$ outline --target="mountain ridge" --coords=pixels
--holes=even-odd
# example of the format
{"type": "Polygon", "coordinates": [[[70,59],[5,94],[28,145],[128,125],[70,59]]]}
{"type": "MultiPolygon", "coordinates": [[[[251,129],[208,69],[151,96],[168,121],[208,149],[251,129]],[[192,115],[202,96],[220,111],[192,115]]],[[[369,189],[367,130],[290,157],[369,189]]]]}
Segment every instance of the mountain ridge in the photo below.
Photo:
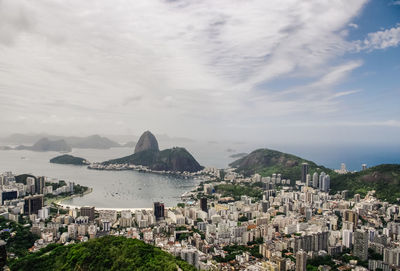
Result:
{"type": "Polygon", "coordinates": [[[281,173],[283,178],[291,179],[293,181],[299,179],[301,175],[301,163],[309,163],[309,172],[317,171],[318,172],[324,171],[329,174],[334,171],[323,166],[319,165],[312,161],[290,154],[271,149],[261,148],[262,149],[257,149],[245,156],[230,163],[229,166],[236,168],[236,172],[243,174],[247,176],[257,173],[263,176],[270,176],[274,173],[281,173]]]}
{"type": "Polygon", "coordinates": [[[31,146],[28,146],[20,145],[13,149],[18,150],[27,150],[43,152],[47,151],[68,152],[72,151],[72,147],[68,145],[66,141],[62,139],[58,140],[51,140],[47,138],[43,138],[39,140],[36,143],[31,146]]]}
{"type": "Polygon", "coordinates": [[[92,135],[85,137],[77,137],[73,136],[69,137],[58,136],[44,137],[39,138],[32,146],[20,145],[14,148],[7,148],[3,147],[3,149],[8,150],[12,149],[19,150],[45,151],[63,151],[68,152],[72,150],[72,148],[102,149],[107,149],[115,147],[123,147],[120,144],[105,137],[102,137],[98,135],[92,135]],[[59,150],[59,148],[50,146],[53,144],[56,145],[64,145],[63,149],[59,150]],[[46,144],[51,147],[45,147],[46,144]]]}

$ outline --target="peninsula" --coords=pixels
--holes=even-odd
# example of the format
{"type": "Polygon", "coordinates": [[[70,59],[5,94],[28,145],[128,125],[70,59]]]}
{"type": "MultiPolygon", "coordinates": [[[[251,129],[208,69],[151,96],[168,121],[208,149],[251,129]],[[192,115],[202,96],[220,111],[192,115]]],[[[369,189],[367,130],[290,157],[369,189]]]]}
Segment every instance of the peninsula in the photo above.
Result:
{"type": "Polygon", "coordinates": [[[149,131],[145,131],[142,135],[136,145],[134,154],[100,163],[90,165],[89,168],[96,169],[106,169],[110,170],[117,169],[140,169],[149,171],[164,172],[171,172],[175,173],[180,172],[191,172],[189,173],[197,172],[203,169],[203,168],[185,148],[180,147],[176,147],[160,151],[157,140],[153,134],[149,131]]]}

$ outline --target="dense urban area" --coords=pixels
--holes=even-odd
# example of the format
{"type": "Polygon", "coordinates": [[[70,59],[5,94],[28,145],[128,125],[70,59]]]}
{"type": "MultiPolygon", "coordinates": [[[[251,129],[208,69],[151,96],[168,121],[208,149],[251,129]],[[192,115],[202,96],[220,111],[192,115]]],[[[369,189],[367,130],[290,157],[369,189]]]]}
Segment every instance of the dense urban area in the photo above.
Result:
{"type": "MultiPolygon", "coordinates": [[[[0,227],[1,265],[16,271],[26,264],[26,257],[40,257],[43,253],[63,245],[95,242],[91,239],[100,238],[99,242],[106,236],[116,236],[139,240],[155,246],[201,270],[400,270],[400,256],[399,239],[400,233],[399,206],[378,200],[371,190],[363,199],[359,194],[349,197],[346,190],[330,196],[330,176],[322,172],[309,172],[309,167],[304,162],[301,175],[295,184],[277,174],[262,178],[258,173],[246,178],[231,169],[219,170],[215,168],[206,168],[192,175],[201,175],[203,180],[195,190],[181,195],[182,202],[173,207],[167,207],[161,202],[154,202],[153,209],[98,210],[92,206],[76,208],[62,208],[55,199],[84,194],[89,189],[70,182],[27,175],[18,175],[8,172],[1,175],[1,202],[0,227]]],[[[336,172],[346,171],[344,165],[336,172]]]]}

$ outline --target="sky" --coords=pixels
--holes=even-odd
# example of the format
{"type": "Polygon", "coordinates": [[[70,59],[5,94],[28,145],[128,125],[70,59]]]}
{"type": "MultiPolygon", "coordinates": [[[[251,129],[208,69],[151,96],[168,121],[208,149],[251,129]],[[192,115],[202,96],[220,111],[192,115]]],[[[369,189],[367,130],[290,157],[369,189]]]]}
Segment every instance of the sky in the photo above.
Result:
{"type": "Polygon", "coordinates": [[[146,129],[156,133],[195,139],[285,143],[374,144],[400,144],[400,1],[390,0],[326,0],[304,1],[300,0],[198,1],[172,0],[114,1],[92,0],[0,0],[0,134],[23,133],[43,133],[73,135],[108,134],[139,135],[146,129]]]}

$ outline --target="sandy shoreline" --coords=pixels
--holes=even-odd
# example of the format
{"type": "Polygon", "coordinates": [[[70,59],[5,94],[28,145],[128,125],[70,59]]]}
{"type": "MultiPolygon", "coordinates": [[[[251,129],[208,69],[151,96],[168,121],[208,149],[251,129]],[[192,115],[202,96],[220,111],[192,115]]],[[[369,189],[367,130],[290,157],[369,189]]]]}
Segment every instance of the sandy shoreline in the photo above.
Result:
{"type": "MultiPolygon", "coordinates": [[[[132,212],[134,212],[138,210],[153,210],[153,208],[116,208],[104,207],[100,207],[92,206],[97,210],[111,210],[119,212],[129,210],[132,212]]],[[[78,209],[85,206],[74,205],[58,203],[57,206],[58,206],[64,209],[78,209]]],[[[170,207],[166,207],[164,208],[168,208],[170,207]]]]}
{"type": "MultiPolygon", "coordinates": [[[[90,188],[82,194],[79,194],[73,195],[56,200],[52,203],[61,208],[66,209],[79,209],[82,207],[88,206],[86,205],[81,205],[83,206],[78,205],[66,204],[62,203],[63,201],[71,199],[76,197],[80,197],[88,194],[92,192],[94,188],[90,188]]],[[[96,210],[113,210],[119,212],[127,210],[129,210],[132,212],[134,212],[138,210],[153,210],[153,208],[145,208],[147,207],[139,208],[118,208],[102,207],[98,207],[94,206],[96,210]]],[[[167,208],[171,208],[169,207],[164,207],[167,208]]]]}

